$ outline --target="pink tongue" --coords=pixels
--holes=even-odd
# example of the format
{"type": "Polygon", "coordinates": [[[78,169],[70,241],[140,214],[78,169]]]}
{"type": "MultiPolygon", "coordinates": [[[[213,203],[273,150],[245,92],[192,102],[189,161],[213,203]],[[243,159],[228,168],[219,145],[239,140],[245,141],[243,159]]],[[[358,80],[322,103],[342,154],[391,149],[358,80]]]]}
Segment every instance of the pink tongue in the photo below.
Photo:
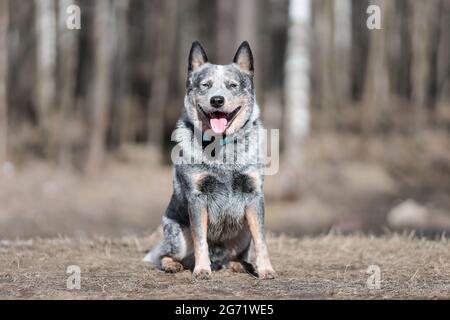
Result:
{"type": "Polygon", "coordinates": [[[211,127],[215,133],[221,134],[225,131],[227,123],[227,119],[225,118],[211,118],[210,121],[211,127]]]}

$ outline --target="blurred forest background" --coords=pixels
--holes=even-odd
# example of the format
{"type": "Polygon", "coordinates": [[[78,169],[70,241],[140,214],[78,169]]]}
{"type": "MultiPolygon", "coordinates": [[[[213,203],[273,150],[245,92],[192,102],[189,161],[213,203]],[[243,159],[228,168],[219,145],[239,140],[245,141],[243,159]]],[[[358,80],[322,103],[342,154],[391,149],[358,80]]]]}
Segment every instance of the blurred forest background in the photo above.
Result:
{"type": "Polygon", "coordinates": [[[257,98],[266,128],[280,128],[282,160],[279,174],[267,177],[267,221],[269,230],[299,234],[364,231],[375,232],[409,229],[434,234],[450,229],[450,0],[95,0],[0,0],[0,238],[65,235],[147,233],[157,227],[171,194],[170,135],[182,110],[188,53],[193,40],[200,40],[213,63],[228,64],[241,41],[248,40],[255,56],[257,98]],[[381,30],[371,30],[366,25],[369,5],[378,5],[381,10],[381,30]],[[67,29],[68,7],[74,4],[81,8],[81,30],[67,29]]]}

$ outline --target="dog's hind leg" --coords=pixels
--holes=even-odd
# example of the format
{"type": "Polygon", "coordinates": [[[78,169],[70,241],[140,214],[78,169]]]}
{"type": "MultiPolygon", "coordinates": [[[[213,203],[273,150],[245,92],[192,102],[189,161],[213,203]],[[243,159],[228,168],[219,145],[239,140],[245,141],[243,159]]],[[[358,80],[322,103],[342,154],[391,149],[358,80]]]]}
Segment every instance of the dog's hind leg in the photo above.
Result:
{"type": "Polygon", "coordinates": [[[167,272],[174,273],[183,270],[183,260],[186,260],[189,256],[193,254],[193,247],[189,227],[182,227],[179,223],[172,219],[163,216],[163,239],[156,247],[147,254],[144,260],[167,272]]]}
{"type": "Polygon", "coordinates": [[[243,273],[247,272],[247,270],[243,262],[241,261],[229,261],[226,267],[232,271],[235,272],[239,273],[243,273]]]}
{"type": "Polygon", "coordinates": [[[251,263],[250,264],[251,258],[251,249],[252,245],[250,242],[248,245],[238,257],[228,262],[226,266],[229,269],[234,272],[241,273],[250,273],[254,275],[255,271],[251,263]]]}
{"type": "Polygon", "coordinates": [[[175,273],[179,272],[183,270],[183,264],[177,261],[173,258],[168,256],[165,256],[161,258],[161,269],[166,272],[171,273],[175,273]]]}

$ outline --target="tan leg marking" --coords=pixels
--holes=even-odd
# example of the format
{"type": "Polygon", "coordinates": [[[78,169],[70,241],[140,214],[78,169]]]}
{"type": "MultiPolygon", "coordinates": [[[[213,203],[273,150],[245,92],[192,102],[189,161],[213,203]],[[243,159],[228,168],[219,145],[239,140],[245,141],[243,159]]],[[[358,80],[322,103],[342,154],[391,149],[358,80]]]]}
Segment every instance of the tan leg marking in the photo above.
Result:
{"type": "Polygon", "coordinates": [[[199,173],[196,173],[192,174],[192,182],[194,186],[198,188],[203,180],[205,178],[209,175],[207,174],[209,173],[203,172],[199,173]]]}
{"type": "Polygon", "coordinates": [[[253,182],[255,189],[259,190],[257,191],[261,190],[261,177],[260,172],[256,171],[253,171],[245,173],[250,177],[253,182]]]}
{"type": "Polygon", "coordinates": [[[194,247],[195,265],[193,275],[195,279],[203,280],[204,279],[209,279],[211,274],[211,270],[210,263],[208,247],[207,238],[207,229],[208,219],[206,207],[201,210],[200,222],[200,226],[195,226],[191,221],[192,235],[194,247]],[[197,238],[194,228],[200,227],[200,234],[197,238]]]}
{"type": "Polygon", "coordinates": [[[256,210],[253,208],[247,208],[246,211],[246,217],[250,232],[252,236],[254,242],[255,248],[255,260],[256,270],[259,278],[264,279],[272,279],[277,275],[273,269],[271,264],[267,247],[263,234],[261,234],[261,227],[258,218],[256,210]]]}

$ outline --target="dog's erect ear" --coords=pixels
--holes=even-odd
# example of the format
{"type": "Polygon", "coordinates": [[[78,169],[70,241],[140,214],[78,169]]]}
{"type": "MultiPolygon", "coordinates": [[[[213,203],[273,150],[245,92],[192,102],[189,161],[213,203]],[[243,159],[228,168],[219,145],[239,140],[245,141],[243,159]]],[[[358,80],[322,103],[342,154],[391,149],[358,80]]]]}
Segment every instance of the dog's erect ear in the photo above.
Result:
{"type": "Polygon", "coordinates": [[[254,69],[253,60],[253,55],[248,42],[244,41],[239,47],[234,57],[233,62],[237,64],[239,67],[241,69],[248,72],[253,73],[254,69]]]}
{"type": "Polygon", "coordinates": [[[196,70],[199,68],[208,61],[208,59],[205,51],[201,45],[198,41],[193,41],[191,49],[189,54],[188,71],[191,72],[196,70]]]}

